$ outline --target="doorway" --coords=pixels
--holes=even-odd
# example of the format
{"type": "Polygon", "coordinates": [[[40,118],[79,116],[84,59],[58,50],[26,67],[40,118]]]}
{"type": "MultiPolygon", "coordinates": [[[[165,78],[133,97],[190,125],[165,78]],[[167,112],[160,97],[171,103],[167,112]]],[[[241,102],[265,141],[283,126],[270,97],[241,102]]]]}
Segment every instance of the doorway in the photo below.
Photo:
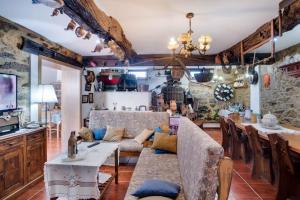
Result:
{"type": "Polygon", "coordinates": [[[46,122],[47,128],[48,144],[56,146],[56,149],[56,150],[50,148],[48,148],[50,155],[53,154],[58,153],[62,150],[66,150],[67,146],[67,142],[71,131],[79,131],[81,124],[81,69],[77,67],[70,66],[66,64],[46,58],[42,57],[39,63],[39,70],[40,78],[39,83],[46,85],[51,85],[55,91],[55,93],[57,100],[55,103],[49,103],[46,108],[45,105],[39,109],[39,115],[40,121],[46,122]],[[55,152],[50,152],[53,150],[55,152]]]}

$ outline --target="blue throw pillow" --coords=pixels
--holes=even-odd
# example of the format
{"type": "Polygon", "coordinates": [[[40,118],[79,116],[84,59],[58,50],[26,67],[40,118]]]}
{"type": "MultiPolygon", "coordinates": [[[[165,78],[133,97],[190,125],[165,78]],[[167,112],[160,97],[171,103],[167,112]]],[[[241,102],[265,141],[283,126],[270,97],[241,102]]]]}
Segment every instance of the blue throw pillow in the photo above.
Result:
{"type": "Polygon", "coordinates": [[[161,196],[166,197],[173,198],[173,199],[177,197],[180,191],[180,186],[179,186],[176,184],[167,181],[157,180],[153,180],[146,180],[132,195],[136,197],[141,198],[151,196],[161,196]]]}
{"type": "Polygon", "coordinates": [[[93,132],[95,140],[102,140],[106,133],[106,128],[96,128],[92,130],[94,131],[93,132]]]}
{"type": "Polygon", "coordinates": [[[161,132],[161,128],[159,127],[158,127],[153,130],[156,132],[161,132]]]}
{"type": "Polygon", "coordinates": [[[175,153],[168,151],[159,149],[155,149],[155,154],[175,154],[175,153]]]}

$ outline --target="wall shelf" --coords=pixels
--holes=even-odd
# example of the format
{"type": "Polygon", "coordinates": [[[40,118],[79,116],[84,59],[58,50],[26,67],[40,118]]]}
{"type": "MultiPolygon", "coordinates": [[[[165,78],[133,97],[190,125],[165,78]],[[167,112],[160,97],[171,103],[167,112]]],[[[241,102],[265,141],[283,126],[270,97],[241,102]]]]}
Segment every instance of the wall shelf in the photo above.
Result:
{"type": "Polygon", "coordinates": [[[296,77],[300,77],[300,61],[297,62],[281,66],[279,68],[287,74],[287,75],[292,76],[298,78],[296,77]]]}

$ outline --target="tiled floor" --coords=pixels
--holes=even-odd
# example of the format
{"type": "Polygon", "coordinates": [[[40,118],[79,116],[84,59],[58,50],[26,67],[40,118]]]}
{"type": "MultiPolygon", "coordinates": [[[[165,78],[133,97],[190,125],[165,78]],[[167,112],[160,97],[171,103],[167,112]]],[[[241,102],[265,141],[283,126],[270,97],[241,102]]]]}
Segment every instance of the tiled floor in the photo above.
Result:
{"type": "MultiPolygon", "coordinates": [[[[230,193],[229,200],[254,200],[259,199],[270,200],[274,199],[275,195],[275,188],[264,180],[255,180],[251,178],[251,174],[250,165],[243,164],[243,161],[234,161],[234,170],[232,183],[230,193]]],[[[117,185],[113,182],[107,191],[103,199],[106,200],[123,200],[125,194],[132,174],[134,170],[134,165],[130,164],[124,164],[120,166],[120,172],[119,184],[117,185]]],[[[19,197],[18,196],[17,200],[46,200],[46,194],[43,180],[36,185],[31,188],[19,197]]],[[[51,141],[48,141],[48,159],[52,158],[59,153],[61,149],[60,144],[54,137],[51,141]]],[[[222,138],[219,129],[206,129],[205,131],[211,135],[216,141],[220,142],[222,138]]],[[[102,170],[107,172],[114,169],[107,167],[103,167],[102,170]]]]}

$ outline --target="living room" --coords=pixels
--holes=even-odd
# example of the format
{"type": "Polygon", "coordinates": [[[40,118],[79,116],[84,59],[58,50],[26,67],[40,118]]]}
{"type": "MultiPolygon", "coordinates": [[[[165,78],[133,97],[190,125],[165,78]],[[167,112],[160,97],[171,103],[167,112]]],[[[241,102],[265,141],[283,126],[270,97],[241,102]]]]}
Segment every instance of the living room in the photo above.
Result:
{"type": "Polygon", "coordinates": [[[175,0],[160,1],[38,0],[1,0],[0,5],[0,199],[103,199],[118,200],[221,199],[300,199],[300,178],[299,174],[300,138],[300,0],[281,0],[208,2],[203,0],[186,2],[175,0]]]}

